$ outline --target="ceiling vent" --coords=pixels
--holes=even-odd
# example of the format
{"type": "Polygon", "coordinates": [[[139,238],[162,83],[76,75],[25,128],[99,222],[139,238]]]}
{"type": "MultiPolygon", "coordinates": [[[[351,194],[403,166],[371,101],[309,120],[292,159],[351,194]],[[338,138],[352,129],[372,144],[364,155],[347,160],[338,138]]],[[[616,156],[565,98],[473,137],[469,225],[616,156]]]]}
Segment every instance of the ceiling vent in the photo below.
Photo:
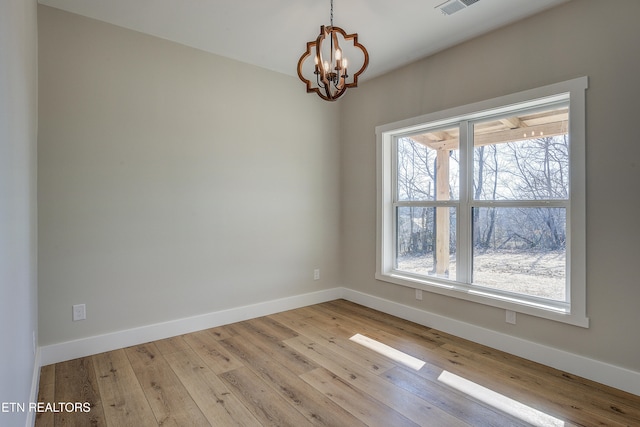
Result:
{"type": "Polygon", "coordinates": [[[443,15],[451,15],[465,8],[470,6],[479,1],[480,0],[449,0],[435,7],[440,9],[443,15]]]}

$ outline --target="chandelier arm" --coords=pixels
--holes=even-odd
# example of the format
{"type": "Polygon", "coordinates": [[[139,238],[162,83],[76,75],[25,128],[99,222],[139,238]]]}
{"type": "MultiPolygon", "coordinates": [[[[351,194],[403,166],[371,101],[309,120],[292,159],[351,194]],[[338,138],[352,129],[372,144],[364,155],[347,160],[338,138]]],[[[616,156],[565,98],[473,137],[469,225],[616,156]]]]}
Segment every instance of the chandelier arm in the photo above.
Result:
{"type": "Polygon", "coordinates": [[[357,81],[359,76],[367,69],[369,62],[369,56],[368,52],[364,46],[358,42],[358,36],[356,32],[353,38],[354,46],[359,48],[363,53],[364,57],[363,64],[359,70],[354,74],[354,79],[353,83],[354,87],[357,86],[357,81]]]}

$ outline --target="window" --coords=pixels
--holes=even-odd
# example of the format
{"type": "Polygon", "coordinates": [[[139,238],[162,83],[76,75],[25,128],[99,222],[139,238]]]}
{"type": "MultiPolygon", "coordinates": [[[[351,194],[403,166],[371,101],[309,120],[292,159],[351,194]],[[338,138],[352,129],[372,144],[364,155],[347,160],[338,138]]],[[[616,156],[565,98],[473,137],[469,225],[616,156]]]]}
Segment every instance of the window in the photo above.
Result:
{"type": "Polygon", "coordinates": [[[585,261],[585,118],[584,95],[587,85],[587,77],[573,80],[378,127],[378,254],[376,279],[581,326],[587,327],[585,261]]]}

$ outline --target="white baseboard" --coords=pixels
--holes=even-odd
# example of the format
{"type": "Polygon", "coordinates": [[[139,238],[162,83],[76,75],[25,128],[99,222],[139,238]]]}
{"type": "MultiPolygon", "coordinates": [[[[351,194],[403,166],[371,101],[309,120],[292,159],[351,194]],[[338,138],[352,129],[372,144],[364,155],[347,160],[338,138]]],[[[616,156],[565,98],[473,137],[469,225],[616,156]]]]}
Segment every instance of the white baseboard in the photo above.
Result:
{"type": "Polygon", "coordinates": [[[153,341],[258,317],[279,312],[337,299],[342,298],[342,287],[325,290],[248,305],[181,319],[124,330],[41,347],[41,366],[60,362],[153,341]]]}
{"type": "Polygon", "coordinates": [[[346,288],[334,288],[326,290],[269,301],[151,325],[40,347],[37,356],[37,368],[34,372],[34,383],[32,393],[37,393],[37,377],[41,366],[86,356],[205,329],[341,298],[475,342],[512,354],[640,396],[640,373],[575,354],[491,330],[388,300],[346,288]]]}
{"type": "Polygon", "coordinates": [[[371,295],[344,288],[342,294],[344,299],[432,328],[536,362],[640,396],[640,372],[634,371],[540,344],[470,324],[371,295]]]}

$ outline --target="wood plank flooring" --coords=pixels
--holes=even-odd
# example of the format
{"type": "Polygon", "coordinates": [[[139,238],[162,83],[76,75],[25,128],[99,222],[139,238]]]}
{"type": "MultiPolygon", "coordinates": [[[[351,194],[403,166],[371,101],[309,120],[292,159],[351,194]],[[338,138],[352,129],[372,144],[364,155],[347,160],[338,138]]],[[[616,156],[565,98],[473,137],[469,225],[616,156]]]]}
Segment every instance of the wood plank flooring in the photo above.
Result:
{"type": "Polygon", "coordinates": [[[640,397],[562,372],[343,300],[325,303],[43,367],[41,371],[39,402],[90,402],[90,412],[46,412],[37,414],[35,426],[296,426],[550,426],[640,426],[640,397]],[[356,333],[382,344],[375,347],[395,349],[386,355],[350,340],[356,333]],[[406,365],[398,351],[425,363],[419,370],[406,365]]]}

